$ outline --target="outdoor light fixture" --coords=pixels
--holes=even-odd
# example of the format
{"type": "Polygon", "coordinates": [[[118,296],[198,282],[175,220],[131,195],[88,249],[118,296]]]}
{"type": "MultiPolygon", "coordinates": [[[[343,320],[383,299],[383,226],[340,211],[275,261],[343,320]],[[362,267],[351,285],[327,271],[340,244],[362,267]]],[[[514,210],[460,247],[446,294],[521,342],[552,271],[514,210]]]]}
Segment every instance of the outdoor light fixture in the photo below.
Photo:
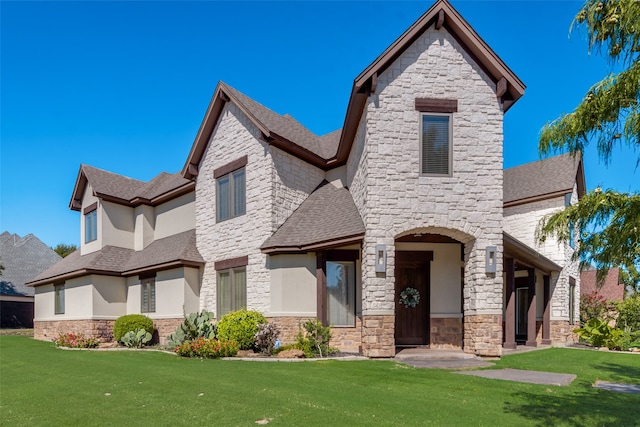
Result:
{"type": "Polygon", "coordinates": [[[378,272],[382,273],[386,272],[387,254],[386,245],[376,245],[376,259],[375,272],[378,273],[378,272]]]}
{"type": "Polygon", "coordinates": [[[486,273],[495,273],[496,271],[497,259],[497,247],[495,246],[487,246],[486,249],[486,273]]]}

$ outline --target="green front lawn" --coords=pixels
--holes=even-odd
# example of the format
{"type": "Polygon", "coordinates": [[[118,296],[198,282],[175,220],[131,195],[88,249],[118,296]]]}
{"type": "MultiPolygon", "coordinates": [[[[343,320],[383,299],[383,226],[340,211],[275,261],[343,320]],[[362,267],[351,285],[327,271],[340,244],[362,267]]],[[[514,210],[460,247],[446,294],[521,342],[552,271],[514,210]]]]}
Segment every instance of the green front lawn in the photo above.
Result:
{"type": "Polygon", "coordinates": [[[560,387],[525,384],[458,375],[442,370],[418,369],[388,361],[273,363],[186,359],[158,352],[130,351],[108,352],[58,350],[52,344],[18,336],[0,336],[0,426],[115,425],[173,426],[177,425],[254,426],[257,420],[271,419],[269,425],[331,426],[338,425],[429,425],[498,426],[543,425],[594,426],[599,425],[632,426],[640,424],[640,396],[593,389],[591,385],[596,379],[640,384],[640,355],[621,354],[565,349],[551,349],[504,357],[497,366],[578,374],[578,379],[569,387],[560,387]]]}

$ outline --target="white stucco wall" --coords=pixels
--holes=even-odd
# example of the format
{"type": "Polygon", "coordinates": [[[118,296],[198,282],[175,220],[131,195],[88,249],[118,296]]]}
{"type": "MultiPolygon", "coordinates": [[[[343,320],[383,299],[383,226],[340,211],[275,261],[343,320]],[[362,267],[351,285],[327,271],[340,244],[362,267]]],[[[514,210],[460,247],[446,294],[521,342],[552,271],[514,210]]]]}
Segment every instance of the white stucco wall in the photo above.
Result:
{"type": "Polygon", "coordinates": [[[195,229],[195,192],[191,192],[174,199],[155,207],[155,222],[154,239],[156,240],[190,230],[195,229]]]}
{"type": "MultiPolygon", "coordinates": [[[[155,313],[143,313],[152,319],[165,318],[180,318],[187,314],[199,311],[199,286],[200,274],[198,269],[192,268],[178,268],[156,272],[155,280],[156,302],[155,313]]],[[[128,314],[141,313],[141,288],[139,276],[127,277],[127,296],[126,309],[128,314]]]]}
{"type": "Polygon", "coordinates": [[[126,206],[120,205],[102,200],[100,205],[102,209],[102,217],[98,224],[98,235],[102,234],[102,245],[105,246],[109,245],[131,249],[135,247],[134,239],[135,223],[134,209],[126,206]]]}
{"type": "Polygon", "coordinates": [[[155,211],[154,207],[146,205],[141,205],[134,208],[135,224],[134,249],[138,251],[143,249],[153,242],[154,238],[155,218],[155,211]]]}
{"type": "Polygon", "coordinates": [[[92,292],[93,296],[92,301],[92,314],[94,318],[107,319],[116,319],[120,316],[127,314],[126,307],[127,290],[126,289],[126,279],[121,277],[92,275],[92,292]]]}
{"type": "Polygon", "coordinates": [[[102,249],[102,242],[103,232],[100,225],[103,217],[102,209],[98,198],[93,195],[93,191],[91,185],[87,183],[82,201],[82,207],[80,213],[80,253],[83,255],[102,249]],[[98,203],[97,214],[97,239],[89,243],[85,243],[85,220],[84,209],[93,204],[94,203],[98,203]]]}
{"type": "Polygon", "coordinates": [[[466,252],[465,286],[465,314],[502,314],[502,128],[503,112],[495,94],[495,85],[473,61],[446,29],[436,30],[432,27],[422,35],[388,68],[379,75],[377,91],[369,97],[363,119],[366,129],[361,125],[347,165],[351,191],[367,228],[363,249],[364,311],[373,314],[394,314],[394,242],[396,237],[411,230],[418,230],[448,235],[464,243],[466,252]],[[415,111],[415,98],[442,98],[458,100],[458,112],[452,114],[453,168],[451,177],[419,176],[420,113],[415,111]],[[388,253],[386,275],[374,272],[376,244],[386,244],[388,253]],[[485,274],[485,246],[497,246],[497,274],[485,274]]]}
{"type": "Polygon", "coordinates": [[[270,317],[287,316],[294,316],[303,317],[307,316],[316,317],[317,303],[316,257],[314,253],[299,255],[282,255],[268,256],[268,267],[270,271],[271,285],[270,317]]]}
{"type": "Polygon", "coordinates": [[[68,320],[93,319],[93,289],[92,282],[94,276],[85,276],[68,280],[65,284],[65,314],[55,314],[55,294],[53,285],[46,285],[35,287],[35,309],[34,316],[36,321],[68,320]]]}
{"type": "Polygon", "coordinates": [[[183,267],[185,280],[184,293],[184,313],[188,314],[200,311],[199,305],[199,301],[201,281],[201,269],[183,267]]]}

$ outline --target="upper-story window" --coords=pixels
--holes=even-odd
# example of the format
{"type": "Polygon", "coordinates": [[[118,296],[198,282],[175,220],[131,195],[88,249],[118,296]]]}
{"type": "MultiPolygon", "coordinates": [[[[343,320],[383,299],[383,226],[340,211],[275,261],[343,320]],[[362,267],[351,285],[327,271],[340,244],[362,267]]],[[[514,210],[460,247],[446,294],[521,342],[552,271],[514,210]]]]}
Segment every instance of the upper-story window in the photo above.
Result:
{"type": "Polygon", "coordinates": [[[214,177],[216,180],[216,218],[218,222],[246,214],[246,180],[245,167],[247,163],[247,156],[244,157],[219,168],[214,171],[214,177]]]}
{"type": "Polygon", "coordinates": [[[445,99],[419,98],[415,100],[415,109],[420,112],[420,174],[428,176],[451,176],[453,167],[453,152],[452,129],[453,113],[457,111],[457,100],[445,99]]]}
{"type": "Polygon", "coordinates": [[[89,206],[84,210],[85,231],[85,243],[91,242],[97,239],[97,202],[89,206]]]}

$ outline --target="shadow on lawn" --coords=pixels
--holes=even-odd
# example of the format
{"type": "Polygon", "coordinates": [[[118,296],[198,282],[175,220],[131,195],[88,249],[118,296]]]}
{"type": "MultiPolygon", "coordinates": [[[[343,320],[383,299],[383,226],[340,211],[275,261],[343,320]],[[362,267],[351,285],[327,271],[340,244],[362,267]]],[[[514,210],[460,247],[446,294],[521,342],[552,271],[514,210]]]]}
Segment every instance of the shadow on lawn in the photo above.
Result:
{"type": "Polygon", "coordinates": [[[558,388],[549,388],[547,394],[523,392],[513,394],[514,400],[523,403],[505,402],[505,412],[514,413],[526,419],[530,419],[540,426],[597,426],[606,425],[627,426],[638,425],[638,414],[637,409],[640,405],[640,397],[636,395],[595,389],[591,390],[578,391],[568,394],[560,394],[558,388]]]}
{"type": "Polygon", "coordinates": [[[609,373],[610,377],[607,381],[620,382],[625,383],[629,383],[632,378],[631,383],[640,385],[640,367],[635,367],[627,365],[623,365],[614,363],[603,363],[593,368],[609,373]]]}

